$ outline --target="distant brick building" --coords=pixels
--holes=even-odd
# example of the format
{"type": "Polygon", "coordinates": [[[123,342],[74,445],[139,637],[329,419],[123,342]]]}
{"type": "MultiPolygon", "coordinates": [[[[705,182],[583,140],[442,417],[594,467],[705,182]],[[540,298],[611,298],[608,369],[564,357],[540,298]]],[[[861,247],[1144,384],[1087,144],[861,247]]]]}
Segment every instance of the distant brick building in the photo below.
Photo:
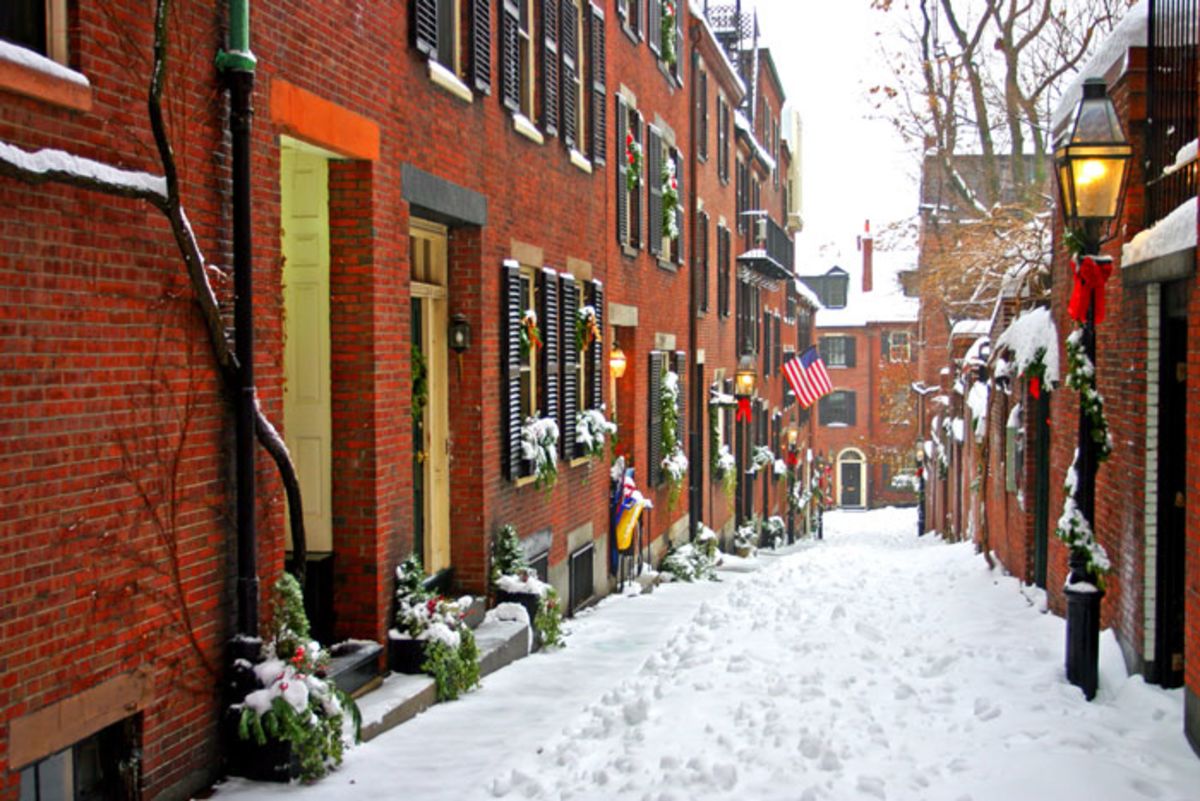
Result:
{"type": "Polygon", "coordinates": [[[818,401],[814,446],[819,455],[834,468],[836,504],[844,508],[867,508],[915,501],[915,450],[918,441],[917,398],[911,387],[915,379],[917,351],[915,341],[918,300],[905,295],[899,275],[914,268],[915,253],[904,251],[876,253],[869,227],[857,241],[862,263],[848,270],[836,265],[821,275],[799,276],[823,304],[816,316],[817,343],[833,384],[834,392],[818,401]]]}

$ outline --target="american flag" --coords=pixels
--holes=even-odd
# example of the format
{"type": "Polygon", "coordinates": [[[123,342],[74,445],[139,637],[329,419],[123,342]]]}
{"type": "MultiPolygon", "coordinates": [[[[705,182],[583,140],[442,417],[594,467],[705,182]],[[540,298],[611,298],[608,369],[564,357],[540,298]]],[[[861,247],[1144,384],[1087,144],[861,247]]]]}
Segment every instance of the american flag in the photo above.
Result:
{"type": "Polygon", "coordinates": [[[824,363],[818,353],[817,349],[814,345],[799,356],[793,358],[782,366],[782,370],[803,408],[811,407],[819,398],[832,392],[832,385],[824,363]]]}

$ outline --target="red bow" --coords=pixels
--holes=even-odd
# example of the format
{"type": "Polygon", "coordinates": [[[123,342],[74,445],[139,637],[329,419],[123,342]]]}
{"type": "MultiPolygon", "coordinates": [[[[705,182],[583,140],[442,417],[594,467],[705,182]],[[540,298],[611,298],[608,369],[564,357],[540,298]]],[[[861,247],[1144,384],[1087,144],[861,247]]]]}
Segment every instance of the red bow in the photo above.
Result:
{"type": "Polygon", "coordinates": [[[790,467],[795,467],[799,461],[799,454],[789,450],[785,455],[785,464],[790,467]]]}
{"type": "Polygon", "coordinates": [[[1074,278],[1074,284],[1068,308],[1070,317],[1077,322],[1085,322],[1091,303],[1095,302],[1095,323],[1103,322],[1105,314],[1105,299],[1104,286],[1112,271],[1112,259],[1103,257],[1099,258],[1088,256],[1083,258],[1081,263],[1071,262],[1074,278]]]}
{"type": "Polygon", "coordinates": [[[751,406],[748,398],[738,398],[738,402],[737,411],[735,417],[735,421],[740,421],[744,420],[749,421],[751,420],[751,406]]]}
{"type": "MultiPolygon", "coordinates": [[[[1040,399],[1040,380],[1038,376],[1032,376],[1029,380],[1029,391],[1031,396],[1035,399],[1040,399]]],[[[1098,305],[1097,311],[1099,311],[1099,307],[1098,305]]]]}

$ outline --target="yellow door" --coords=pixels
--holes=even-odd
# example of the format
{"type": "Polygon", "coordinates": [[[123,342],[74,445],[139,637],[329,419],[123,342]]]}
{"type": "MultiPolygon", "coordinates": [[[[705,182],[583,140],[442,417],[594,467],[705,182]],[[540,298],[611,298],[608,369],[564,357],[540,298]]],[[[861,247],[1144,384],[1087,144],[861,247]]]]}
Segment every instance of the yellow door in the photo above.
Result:
{"type": "Polygon", "coordinates": [[[433,573],[451,566],[449,494],[448,369],[446,280],[447,272],[447,233],[444,227],[414,219],[410,228],[410,258],[412,269],[412,335],[414,371],[418,360],[424,364],[424,387],[426,401],[420,413],[414,417],[414,543],[428,572],[433,573]]]}
{"type": "Polygon", "coordinates": [[[284,418],[285,441],[296,464],[303,500],[308,552],[332,552],[331,497],[331,433],[328,163],[324,157],[284,146],[281,151],[281,211],[285,329],[284,418]]]}

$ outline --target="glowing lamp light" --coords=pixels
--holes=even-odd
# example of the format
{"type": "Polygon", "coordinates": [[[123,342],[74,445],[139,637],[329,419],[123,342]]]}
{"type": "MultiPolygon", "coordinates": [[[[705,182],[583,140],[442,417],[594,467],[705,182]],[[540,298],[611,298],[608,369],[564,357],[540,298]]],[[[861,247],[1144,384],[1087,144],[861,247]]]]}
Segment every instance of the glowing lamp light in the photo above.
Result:
{"type": "Polygon", "coordinates": [[[735,373],[735,396],[742,398],[748,398],[754,395],[757,382],[757,376],[754,366],[754,359],[747,353],[740,358],[738,367],[735,373]]]}
{"type": "Polygon", "coordinates": [[[627,363],[626,355],[620,347],[614,342],[610,352],[609,363],[610,372],[613,377],[619,379],[625,374],[627,363]]]}
{"type": "Polygon", "coordinates": [[[1054,158],[1060,194],[1060,204],[1065,224],[1069,229],[1081,231],[1091,239],[1099,240],[1102,227],[1119,217],[1128,165],[1132,152],[1102,79],[1090,79],[1085,81],[1070,133],[1056,148],[1054,158]]]}

